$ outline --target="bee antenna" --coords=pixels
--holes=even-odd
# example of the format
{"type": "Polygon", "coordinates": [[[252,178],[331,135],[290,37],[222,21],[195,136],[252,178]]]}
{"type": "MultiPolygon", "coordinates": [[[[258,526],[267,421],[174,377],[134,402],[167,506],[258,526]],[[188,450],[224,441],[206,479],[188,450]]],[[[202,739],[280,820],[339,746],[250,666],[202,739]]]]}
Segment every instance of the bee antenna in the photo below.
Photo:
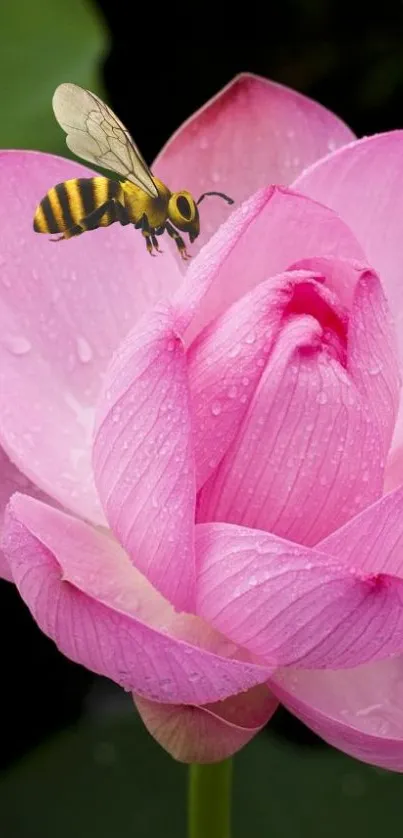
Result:
{"type": "Polygon", "coordinates": [[[221,192],[214,191],[210,191],[202,194],[197,201],[197,205],[198,205],[203,201],[206,196],[216,196],[220,197],[225,200],[228,204],[233,204],[234,202],[235,201],[225,194],[221,192]]]}

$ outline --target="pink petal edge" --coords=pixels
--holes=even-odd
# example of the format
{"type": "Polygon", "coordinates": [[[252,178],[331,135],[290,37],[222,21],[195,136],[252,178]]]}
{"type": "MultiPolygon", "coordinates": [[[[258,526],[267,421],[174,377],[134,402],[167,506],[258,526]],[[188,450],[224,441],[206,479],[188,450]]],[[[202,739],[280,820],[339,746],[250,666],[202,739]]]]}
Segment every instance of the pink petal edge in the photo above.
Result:
{"type": "MultiPolygon", "coordinates": [[[[120,547],[107,535],[76,519],[24,495],[14,495],[8,507],[3,545],[17,588],[43,632],[53,639],[63,654],[93,671],[110,678],[125,688],[153,701],[177,704],[204,704],[217,701],[266,681],[273,672],[271,667],[216,654],[215,649],[223,649],[223,639],[208,628],[199,632],[198,645],[177,638],[177,626],[171,616],[171,607],[155,592],[148,602],[149,583],[137,584],[140,574],[131,566],[120,547]],[[203,638],[207,638],[207,649],[203,647],[203,638]],[[146,622],[151,615],[152,625],[146,622]]],[[[179,625],[179,638],[186,634],[181,618],[179,625]]],[[[230,653],[234,655],[235,647],[227,643],[230,653]]],[[[188,617],[191,637],[193,620],[188,617]]]]}
{"type": "Polygon", "coordinates": [[[195,482],[187,371],[184,348],[175,328],[175,311],[161,303],[128,336],[119,348],[105,377],[104,392],[98,407],[98,419],[93,451],[94,472],[98,491],[111,528],[127,551],[133,563],[179,610],[194,611],[195,583],[194,550],[195,482]]]}
{"type": "Polygon", "coordinates": [[[385,495],[374,503],[368,506],[343,526],[316,545],[317,549],[340,560],[348,566],[369,574],[386,573],[403,579],[403,486],[398,489],[385,495]]]}
{"type": "Polygon", "coordinates": [[[215,317],[223,313],[234,302],[271,276],[282,273],[299,260],[316,256],[326,256],[365,262],[363,251],[347,226],[336,214],[322,205],[288,189],[271,187],[259,191],[241,205],[222,226],[188,268],[183,282],[173,298],[178,315],[177,328],[187,347],[215,317]]]}
{"type": "MultiPolygon", "coordinates": [[[[155,160],[153,170],[173,190],[188,189],[197,199],[202,192],[214,190],[226,193],[238,204],[261,187],[271,184],[289,184],[307,166],[330,151],[353,140],[355,135],[339,118],[316,102],[289,88],[250,73],[242,73],[237,76],[185,122],[170,139],[155,160]]],[[[201,204],[201,236],[192,247],[192,253],[197,252],[228,216],[229,206],[219,198],[209,197],[201,204]]]]}
{"type": "Polygon", "coordinates": [[[306,669],[342,669],[386,658],[403,651],[403,579],[382,573],[370,574],[351,569],[332,556],[277,537],[271,534],[228,524],[204,524],[196,527],[198,614],[220,632],[253,654],[277,666],[294,665],[306,669]]]}
{"type": "MultiPolygon", "coordinates": [[[[403,243],[400,220],[403,213],[403,130],[398,130],[363,138],[350,144],[308,167],[293,184],[294,188],[334,209],[349,226],[365,251],[367,260],[380,275],[394,319],[398,341],[400,363],[403,358],[403,306],[401,290],[401,265],[403,257],[403,243]]],[[[403,401],[401,403],[386,475],[386,487],[388,491],[399,486],[403,479],[403,401]]]]}
{"type": "Polygon", "coordinates": [[[0,352],[2,401],[0,413],[0,442],[13,461],[34,483],[65,506],[98,523],[104,520],[93,482],[90,461],[91,437],[95,404],[105,368],[115,347],[143,313],[165,292],[174,291],[181,279],[171,252],[164,253],[164,263],[150,258],[141,235],[136,231],[115,225],[107,229],[97,230],[67,242],[51,243],[48,236],[33,232],[33,217],[36,206],[50,187],[68,178],[93,176],[93,171],[69,160],[37,152],[0,151],[0,186],[3,199],[0,210],[1,241],[0,247],[0,352]]]}
{"type": "MultiPolygon", "coordinates": [[[[10,460],[6,453],[0,447],[0,533],[3,525],[5,510],[10,499],[14,493],[23,491],[25,493],[49,503],[49,498],[24,475],[18,470],[10,460]]],[[[0,548],[0,577],[11,582],[13,581],[12,573],[4,553],[0,548]]]]}
{"type": "Polygon", "coordinates": [[[307,671],[291,669],[284,670],[269,681],[270,688],[279,700],[295,715],[332,746],[364,762],[393,771],[403,772],[403,719],[402,706],[403,656],[343,671],[307,671]]]}

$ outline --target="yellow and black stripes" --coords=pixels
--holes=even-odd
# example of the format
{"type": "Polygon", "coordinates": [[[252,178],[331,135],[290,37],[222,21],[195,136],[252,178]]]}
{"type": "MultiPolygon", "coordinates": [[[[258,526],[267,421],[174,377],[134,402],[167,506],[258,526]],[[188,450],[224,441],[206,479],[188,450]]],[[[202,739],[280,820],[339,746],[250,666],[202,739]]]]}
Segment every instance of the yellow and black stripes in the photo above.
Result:
{"type": "Polygon", "coordinates": [[[66,239],[90,229],[94,229],[100,226],[107,226],[117,221],[127,223],[123,206],[119,202],[123,196],[122,189],[119,182],[105,177],[93,177],[67,180],[51,188],[38,206],[34,216],[34,231],[44,233],[63,233],[66,239]]]}

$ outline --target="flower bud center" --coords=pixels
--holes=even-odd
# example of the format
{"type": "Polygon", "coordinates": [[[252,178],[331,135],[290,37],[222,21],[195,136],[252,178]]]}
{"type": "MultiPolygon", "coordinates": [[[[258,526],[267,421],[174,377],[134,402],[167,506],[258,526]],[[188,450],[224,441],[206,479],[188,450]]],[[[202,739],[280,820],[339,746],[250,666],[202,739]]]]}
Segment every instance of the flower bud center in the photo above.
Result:
{"type": "Polygon", "coordinates": [[[310,315],[318,322],[322,329],[321,343],[324,349],[334,356],[344,367],[346,361],[348,316],[345,310],[341,305],[335,294],[329,290],[320,280],[302,282],[295,285],[292,296],[284,311],[284,318],[288,319],[303,315],[310,315]]]}

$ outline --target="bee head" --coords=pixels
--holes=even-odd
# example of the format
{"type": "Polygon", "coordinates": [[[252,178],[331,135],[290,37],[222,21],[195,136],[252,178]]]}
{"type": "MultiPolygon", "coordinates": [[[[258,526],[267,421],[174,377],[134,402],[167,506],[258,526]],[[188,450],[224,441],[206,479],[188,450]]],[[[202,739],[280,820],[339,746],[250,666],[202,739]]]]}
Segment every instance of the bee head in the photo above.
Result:
{"type": "Polygon", "coordinates": [[[195,201],[190,193],[186,191],[180,191],[172,194],[169,201],[168,208],[168,215],[171,222],[175,225],[178,230],[188,233],[191,243],[195,240],[200,232],[200,222],[198,209],[195,201]]]}

